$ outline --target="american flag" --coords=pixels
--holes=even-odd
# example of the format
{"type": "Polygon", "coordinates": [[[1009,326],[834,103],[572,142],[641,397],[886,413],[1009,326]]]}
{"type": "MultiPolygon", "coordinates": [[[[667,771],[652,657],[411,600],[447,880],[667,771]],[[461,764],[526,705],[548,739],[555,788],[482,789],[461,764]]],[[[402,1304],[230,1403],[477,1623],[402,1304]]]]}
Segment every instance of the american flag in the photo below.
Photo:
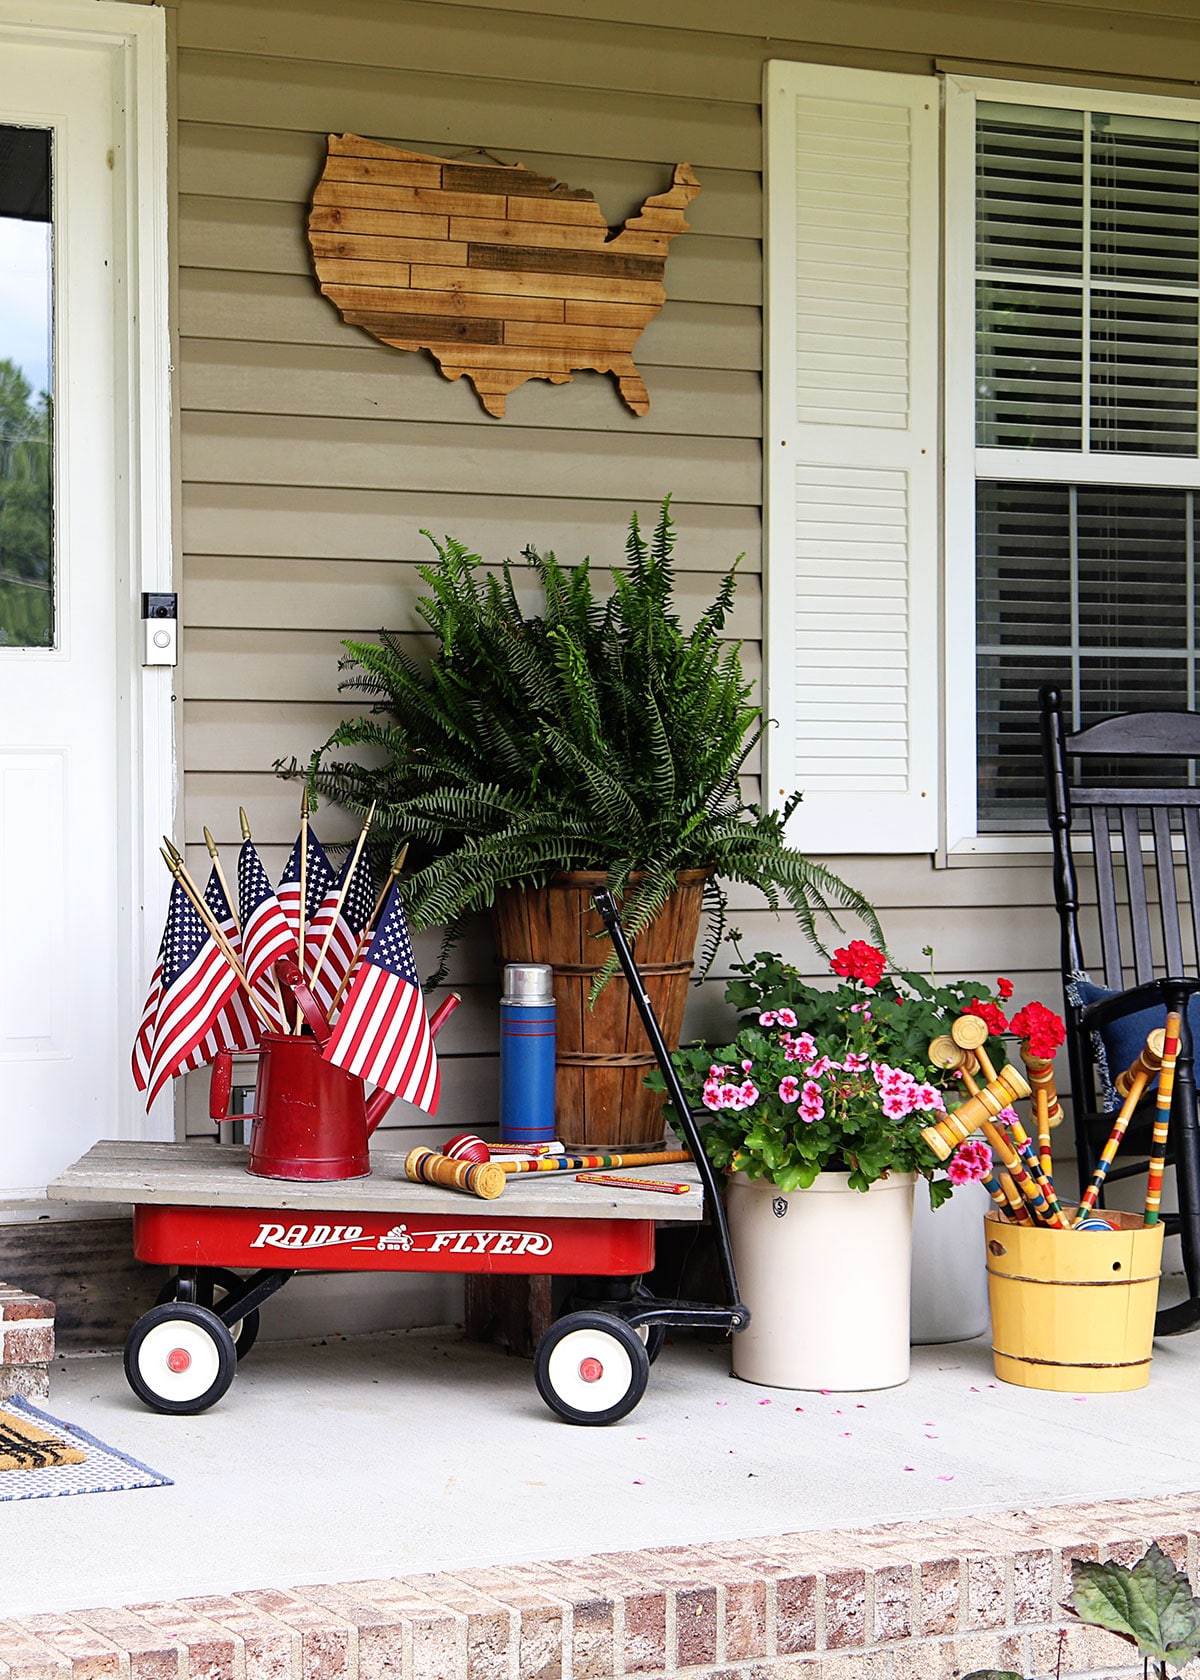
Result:
{"type": "Polygon", "coordinates": [[[335,998],[359,951],[362,936],[370,923],[374,908],[374,884],[369,859],[364,849],[356,862],[339,912],[337,903],[345,873],[330,887],[309,928],[306,958],[313,993],[328,1016],[335,998]],[[328,948],[319,970],[313,978],[313,966],[319,957],[327,931],[332,927],[328,948]]]}
{"type": "Polygon", "coordinates": [[[371,944],[343,1004],[323,1055],[332,1063],[436,1115],[440,1097],[440,1072],[397,885],[393,885],[371,944]]]}
{"type": "MultiPolygon", "coordinates": [[[[221,1050],[241,1052],[256,1049],[259,1039],[259,1021],[240,983],[210,1032],[193,1053],[188,1069],[205,1065],[221,1050]]],[[[217,871],[212,868],[204,895],[204,899],[218,927],[236,956],[241,957],[240,936],[237,924],[217,871]]],[[[270,1001],[278,1008],[273,992],[270,1001]]]]}
{"type": "MultiPolygon", "coordinates": [[[[172,889],[158,972],[159,993],[146,1072],[147,1106],[151,1106],[168,1079],[200,1063],[191,1061],[194,1053],[217,1028],[239,983],[236,973],[178,881],[172,889]]],[[[137,1078],[138,1053],[135,1047],[134,1067],[137,1078]]]]}
{"type": "Polygon", "coordinates": [[[245,840],[239,853],[238,872],[239,911],[242,933],[242,955],[248,978],[252,984],[267,974],[279,959],[297,954],[297,939],[282,909],[262,863],[251,841],[245,840]]]}
{"type": "Polygon", "coordinates": [[[276,895],[298,944],[301,924],[301,862],[304,850],[303,842],[307,836],[307,856],[304,880],[305,903],[303,913],[305,928],[317,912],[336,874],[324,850],[309,827],[296,840],[279,882],[276,895]]]}

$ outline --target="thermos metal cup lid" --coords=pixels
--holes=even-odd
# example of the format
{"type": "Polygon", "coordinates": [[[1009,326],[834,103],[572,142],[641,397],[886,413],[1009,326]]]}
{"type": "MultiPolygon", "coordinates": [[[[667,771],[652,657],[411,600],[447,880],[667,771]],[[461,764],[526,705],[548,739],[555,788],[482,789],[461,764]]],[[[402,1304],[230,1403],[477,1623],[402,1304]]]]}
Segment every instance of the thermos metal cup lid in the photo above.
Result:
{"type": "Polygon", "coordinates": [[[503,992],[501,1003],[505,1005],[546,1006],[554,1001],[552,980],[553,972],[551,965],[534,963],[509,963],[504,966],[503,992]]]}

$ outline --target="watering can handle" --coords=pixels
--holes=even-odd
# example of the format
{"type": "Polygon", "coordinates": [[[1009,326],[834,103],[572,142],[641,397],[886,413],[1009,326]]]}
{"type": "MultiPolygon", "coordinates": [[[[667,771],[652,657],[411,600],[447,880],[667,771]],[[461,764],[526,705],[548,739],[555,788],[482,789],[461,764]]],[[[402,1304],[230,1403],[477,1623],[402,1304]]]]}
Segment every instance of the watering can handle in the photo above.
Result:
{"type": "Polygon", "coordinates": [[[284,958],[275,966],[284,984],[293,995],[300,1013],[312,1031],[318,1043],[322,1045],[328,1041],[332,1029],[320,1005],[304,979],[298,966],[291,958],[284,958]]]}
{"type": "Polygon", "coordinates": [[[214,1059],[209,1099],[209,1113],[212,1120],[219,1123],[235,1118],[229,1114],[229,1105],[231,1100],[233,1067],[232,1054],[226,1050],[221,1050],[214,1059]]]}

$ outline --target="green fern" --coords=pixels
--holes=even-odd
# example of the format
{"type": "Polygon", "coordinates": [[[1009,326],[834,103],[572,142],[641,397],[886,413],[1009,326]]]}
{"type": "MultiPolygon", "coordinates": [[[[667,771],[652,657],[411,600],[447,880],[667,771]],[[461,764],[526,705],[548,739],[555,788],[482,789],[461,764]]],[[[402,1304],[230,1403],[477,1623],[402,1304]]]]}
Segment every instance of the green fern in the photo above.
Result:
{"type": "MultiPolygon", "coordinates": [[[[371,713],[344,721],[306,767],[276,765],[282,775],[306,775],[313,791],[362,814],[376,801],[375,827],[381,844],[412,843],[404,897],[414,927],[446,927],[445,956],[467,916],[490,906],[502,886],[543,883],[560,870],[603,869],[623,904],[623,925],[635,939],[663,908],[680,870],[706,867],[714,872],[704,898],[711,920],[701,947],[700,975],[709,972],[726,926],[725,880],[755,886],[773,908],[791,907],[806,935],[820,948],[817,918],[848,910],[882,943],[876,915],[860,894],[789,846],[784,829],[801,796],[795,793],[780,813],[746,802],[739,778],[766,725],[741,666],[739,648],[722,639],[735,594],[737,562],[720,581],[714,601],[687,632],[673,609],[675,534],[667,498],[648,541],[633,515],[626,545],[627,565],[614,571],[611,594],[598,598],[590,565],[564,566],[551,552],[523,551],[545,599],[542,615],[525,617],[507,561],[496,573],[454,539],[431,540],[438,558],[423,568],[418,614],[437,645],[431,664],[418,663],[394,632],[381,632],[378,643],[347,642],[345,692],[372,701],[371,713]],[[370,749],[364,762],[343,759],[342,749],[370,749]]],[[[600,973],[597,989],[614,970],[615,957],[600,973]]]]}

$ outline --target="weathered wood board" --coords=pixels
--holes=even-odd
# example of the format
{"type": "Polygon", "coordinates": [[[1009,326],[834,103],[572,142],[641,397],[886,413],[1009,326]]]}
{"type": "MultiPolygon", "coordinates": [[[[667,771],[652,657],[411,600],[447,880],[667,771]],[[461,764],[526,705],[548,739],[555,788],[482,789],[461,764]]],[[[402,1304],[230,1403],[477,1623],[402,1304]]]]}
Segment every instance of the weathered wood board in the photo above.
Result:
{"type": "Polygon", "coordinates": [[[632,1176],[665,1176],[694,1186],[687,1195],[669,1196],[631,1189],[577,1183],[573,1172],[512,1174],[501,1198],[484,1202],[438,1186],[410,1183],[404,1176],[404,1154],[379,1152],[372,1155],[372,1174],[362,1179],[315,1182],[285,1181],[253,1176],[246,1171],[247,1148],[211,1143],[154,1143],[108,1140],[99,1143],[48,1187],[49,1198],[66,1201],[191,1206],[211,1206],[391,1213],[462,1213],[466,1204],[500,1215],[696,1222],[702,1218],[703,1201],[697,1168],[691,1163],[662,1169],[636,1168],[632,1176]]]}
{"type": "Polygon", "coordinates": [[[531,377],[566,383],[577,368],[611,372],[629,409],[642,416],[650,407],[646,386],[631,357],[637,338],[665,301],[664,273],[670,240],[688,227],[683,211],[701,189],[688,163],[676,164],[671,189],[651,197],[614,235],[593,195],[516,165],[459,162],[400,150],[350,134],[329,135],[325,167],[314,191],[308,226],[309,245],[322,291],[347,321],[397,349],[429,350],[448,379],[469,378],[488,414],[503,417],[507,395],[531,377]]]}
{"type": "Polygon", "coordinates": [[[132,1322],[153,1305],[168,1272],[163,1268],[142,1263],[133,1257],[131,1217],[115,1208],[113,1218],[56,1219],[0,1225],[0,1276],[56,1303],[56,1345],[61,1352],[120,1346],[132,1322]]]}

